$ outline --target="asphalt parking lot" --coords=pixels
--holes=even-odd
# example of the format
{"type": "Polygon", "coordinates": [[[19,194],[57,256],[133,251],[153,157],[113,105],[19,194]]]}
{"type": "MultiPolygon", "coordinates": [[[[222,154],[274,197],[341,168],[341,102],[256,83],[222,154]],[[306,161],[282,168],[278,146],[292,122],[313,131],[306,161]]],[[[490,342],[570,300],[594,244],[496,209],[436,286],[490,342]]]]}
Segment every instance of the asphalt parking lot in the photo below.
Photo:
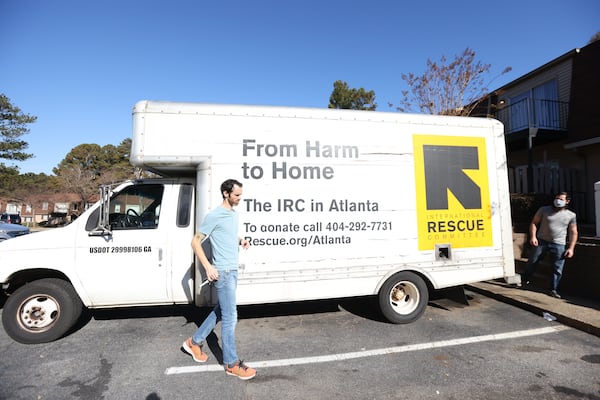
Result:
{"type": "Polygon", "coordinates": [[[600,370],[600,343],[597,337],[475,293],[468,292],[469,306],[442,297],[432,300],[423,317],[410,325],[393,325],[384,321],[372,307],[369,298],[277,305],[241,307],[237,334],[239,355],[259,371],[255,380],[243,381],[225,375],[221,366],[218,333],[210,337],[207,351],[210,357],[206,364],[197,364],[180,349],[181,344],[194,330],[207,311],[190,307],[173,307],[96,311],[66,338],[48,344],[24,345],[12,341],[0,330],[0,399],[189,399],[193,398],[298,399],[344,398],[351,399],[502,399],[550,398],[555,399],[598,398],[600,370]]]}

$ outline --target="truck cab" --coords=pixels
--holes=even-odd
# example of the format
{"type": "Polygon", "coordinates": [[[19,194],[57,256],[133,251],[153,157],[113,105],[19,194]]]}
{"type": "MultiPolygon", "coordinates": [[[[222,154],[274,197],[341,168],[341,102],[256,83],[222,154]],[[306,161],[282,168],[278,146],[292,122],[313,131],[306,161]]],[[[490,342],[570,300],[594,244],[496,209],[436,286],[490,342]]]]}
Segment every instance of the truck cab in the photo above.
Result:
{"type": "Polygon", "coordinates": [[[75,309],[68,320],[79,317],[82,305],[93,308],[189,303],[193,301],[193,253],[189,244],[194,230],[193,212],[194,202],[193,180],[182,178],[128,181],[109,193],[109,202],[99,202],[68,226],[40,232],[2,243],[0,250],[0,281],[10,295],[4,307],[3,318],[5,327],[13,337],[24,343],[53,340],[65,333],[55,327],[65,307],[75,309]],[[108,226],[101,226],[102,206],[107,206],[108,226]],[[66,298],[70,305],[65,305],[61,298],[66,298]],[[56,279],[65,282],[57,286],[56,279]],[[40,313],[42,307],[49,311],[40,313]],[[10,270],[1,266],[11,266],[10,270]]]}

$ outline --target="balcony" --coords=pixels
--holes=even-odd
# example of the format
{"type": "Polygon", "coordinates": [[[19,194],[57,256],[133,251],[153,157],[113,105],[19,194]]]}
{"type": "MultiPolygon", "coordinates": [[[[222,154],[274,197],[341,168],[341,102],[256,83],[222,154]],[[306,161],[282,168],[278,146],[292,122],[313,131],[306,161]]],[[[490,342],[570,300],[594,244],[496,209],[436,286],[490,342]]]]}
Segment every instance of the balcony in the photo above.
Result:
{"type": "Polygon", "coordinates": [[[538,132],[544,132],[553,131],[556,133],[563,133],[567,131],[567,127],[569,107],[569,103],[553,100],[546,100],[525,98],[512,104],[499,107],[496,113],[495,118],[502,122],[505,128],[505,134],[508,140],[511,134],[516,134],[530,131],[529,128],[538,128],[538,132]]]}

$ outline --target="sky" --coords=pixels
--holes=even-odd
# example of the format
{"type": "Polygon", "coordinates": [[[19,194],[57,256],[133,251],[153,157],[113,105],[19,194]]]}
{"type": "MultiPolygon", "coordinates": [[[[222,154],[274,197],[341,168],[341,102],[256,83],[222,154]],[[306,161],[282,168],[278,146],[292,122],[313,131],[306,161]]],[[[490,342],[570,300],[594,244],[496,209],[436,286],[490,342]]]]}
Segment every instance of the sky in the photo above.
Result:
{"type": "Polygon", "coordinates": [[[583,47],[600,28],[600,0],[507,0],[494,2],[370,0],[229,0],[217,1],[195,0],[0,0],[0,91],[25,113],[38,117],[24,138],[35,158],[22,162],[0,161],[18,167],[20,173],[51,173],[73,147],[86,143],[117,145],[131,135],[131,109],[139,100],[267,105],[326,108],[336,80],[346,81],[350,87],[375,91],[378,111],[396,112],[387,103],[398,104],[406,84],[400,76],[405,73],[423,74],[428,58],[436,62],[443,56],[452,59],[469,47],[476,52],[476,60],[491,65],[487,88],[493,90],[576,48],[583,47]],[[509,65],[513,71],[499,75],[509,65]]]}

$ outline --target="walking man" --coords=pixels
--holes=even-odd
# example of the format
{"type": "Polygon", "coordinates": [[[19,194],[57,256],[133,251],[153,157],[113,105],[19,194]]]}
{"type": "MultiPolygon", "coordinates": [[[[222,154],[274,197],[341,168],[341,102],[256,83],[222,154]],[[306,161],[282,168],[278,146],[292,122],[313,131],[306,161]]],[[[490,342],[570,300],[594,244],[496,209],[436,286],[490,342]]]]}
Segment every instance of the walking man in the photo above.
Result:
{"type": "Polygon", "coordinates": [[[573,257],[575,245],[578,238],[578,233],[575,213],[567,209],[570,199],[569,195],[565,192],[559,192],[555,197],[552,206],[544,206],[537,210],[530,224],[530,243],[532,247],[532,253],[529,257],[522,280],[527,286],[539,262],[549,253],[553,267],[553,276],[551,290],[551,296],[561,298],[558,292],[558,286],[562,276],[565,259],[573,257]]]}
{"type": "Polygon", "coordinates": [[[253,379],[257,371],[245,365],[239,359],[236,352],[235,331],[237,319],[236,293],[238,274],[238,245],[246,249],[250,246],[248,241],[238,237],[238,214],[233,208],[240,203],[242,192],[242,184],[236,180],[230,179],[222,183],[221,190],[223,201],[221,205],[210,212],[202,223],[192,241],[192,248],[205,270],[208,280],[214,283],[217,293],[218,303],[194,334],[183,343],[184,350],[191,355],[196,362],[207,362],[208,356],[202,349],[202,343],[215,327],[217,323],[221,320],[221,336],[223,352],[223,361],[226,373],[244,380],[253,379]],[[209,235],[213,259],[212,264],[208,259],[202,247],[202,243],[209,235]]]}

